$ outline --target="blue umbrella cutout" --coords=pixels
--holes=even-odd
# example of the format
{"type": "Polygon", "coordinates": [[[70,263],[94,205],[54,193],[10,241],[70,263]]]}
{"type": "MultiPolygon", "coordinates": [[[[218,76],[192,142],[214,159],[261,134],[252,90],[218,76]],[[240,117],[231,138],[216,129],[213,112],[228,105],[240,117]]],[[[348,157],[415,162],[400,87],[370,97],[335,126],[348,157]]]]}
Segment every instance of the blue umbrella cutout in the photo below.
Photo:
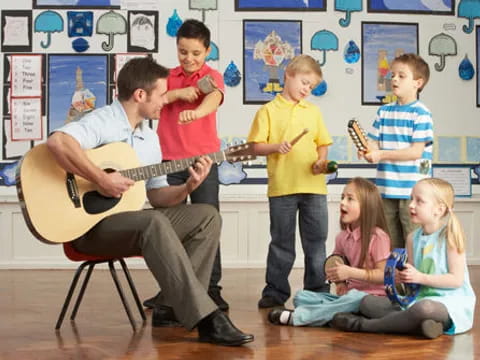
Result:
{"type": "Polygon", "coordinates": [[[338,40],[337,36],[333,33],[327,30],[322,30],[317,32],[312,36],[311,43],[311,50],[317,50],[322,51],[323,55],[323,59],[319,63],[322,67],[326,62],[326,51],[331,50],[338,50],[338,40]]]}
{"type": "Polygon", "coordinates": [[[43,32],[47,33],[47,41],[45,44],[42,40],[40,44],[46,50],[51,44],[51,33],[55,32],[59,32],[63,31],[64,23],[63,19],[59,13],[49,10],[41,13],[36,17],[34,25],[34,32],[43,32]]]}
{"type": "Polygon", "coordinates": [[[472,33],[474,26],[474,19],[480,18],[480,1],[476,0],[461,0],[458,6],[458,17],[463,17],[468,19],[468,26],[464,25],[462,28],[464,32],[468,34],[472,33]]]}
{"type": "Polygon", "coordinates": [[[460,78],[464,80],[470,80],[474,77],[475,71],[473,65],[466,54],[464,58],[459,65],[459,70],[458,68],[460,78]]]}
{"type": "Polygon", "coordinates": [[[335,10],[338,11],[342,11],[346,12],[346,14],[345,18],[341,18],[338,23],[343,27],[348,27],[351,21],[351,13],[355,11],[362,11],[362,0],[335,0],[335,10]]]}
{"type": "Polygon", "coordinates": [[[172,37],[176,37],[178,30],[182,24],[183,22],[180,18],[178,14],[176,9],[174,9],[174,11],[171,17],[169,17],[166,27],[167,34],[172,37]]]}
{"type": "Polygon", "coordinates": [[[211,50],[209,54],[206,58],[205,60],[207,61],[211,61],[218,60],[219,58],[219,50],[217,46],[214,42],[211,42],[210,45],[211,50]]]}

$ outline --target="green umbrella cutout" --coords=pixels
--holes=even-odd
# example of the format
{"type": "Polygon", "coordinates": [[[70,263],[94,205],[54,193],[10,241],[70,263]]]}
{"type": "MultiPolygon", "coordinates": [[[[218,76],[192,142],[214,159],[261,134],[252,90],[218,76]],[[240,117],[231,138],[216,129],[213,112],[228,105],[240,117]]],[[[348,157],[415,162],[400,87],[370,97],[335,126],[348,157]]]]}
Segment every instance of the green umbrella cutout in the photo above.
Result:
{"type": "Polygon", "coordinates": [[[126,34],[127,30],[127,22],[125,18],[120,14],[112,10],[102,15],[97,21],[96,28],[96,33],[100,34],[104,34],[108,35],[108,42],[102,42],[102,49],[105,51],[109,51],[113,49],[114,43],[114,34],[126,34]]]}

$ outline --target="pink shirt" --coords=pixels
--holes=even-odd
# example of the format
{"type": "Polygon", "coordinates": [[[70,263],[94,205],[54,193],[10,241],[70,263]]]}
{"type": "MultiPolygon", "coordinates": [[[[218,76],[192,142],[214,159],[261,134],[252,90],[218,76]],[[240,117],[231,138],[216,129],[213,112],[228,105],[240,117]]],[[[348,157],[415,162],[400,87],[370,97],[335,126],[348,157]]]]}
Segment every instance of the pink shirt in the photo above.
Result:
{"type": "MultiPolygon", "coordinates": [[[[164,106],[161,112],[159,124],[157,130],[159,137],[164,160],[176,160],[216,152],[220,150],[220,141],[217,135],[216,111],[213,112],[188,124],[182,125],[178,124],[179,113],[185,110],[197,108],[203,100],[206,95],[201,95],[195,102],[191,103],[180,100],[171,103],[164,106]]],[[[181,66],[179,66],[171,70],[167,80],[168,90],[184,88],[191,86],[196,87],[197,81],[204,76],[208,74],[212,76],[220,90],[224,92],[224,84],[222,75],[217,71],[204,64],[200,70],[187,77],[181,66]]]]}
{"type": "MultiPolygon", "coordinates": [[[[359,264],[361,253],[361,236],[360,227],[358,227],[352,231],[349,229],[344,230],[339,233],[336,238],[334,253],[343,255],[348,259],[350,266],[358,268],[364,268],[359,264]]],[[[376,263],[386,260],[390,254],[390,238],[384,231],[377,227],[372,235],[366,260],[369,268],[374,268],[376,263]]],[[[382,284],[375,284],[363,281],[353,279],[348,281],[348,289],[352,289],[352,288],[372,294],[377,295],[385,296],[384,285],[382,284]]]]}

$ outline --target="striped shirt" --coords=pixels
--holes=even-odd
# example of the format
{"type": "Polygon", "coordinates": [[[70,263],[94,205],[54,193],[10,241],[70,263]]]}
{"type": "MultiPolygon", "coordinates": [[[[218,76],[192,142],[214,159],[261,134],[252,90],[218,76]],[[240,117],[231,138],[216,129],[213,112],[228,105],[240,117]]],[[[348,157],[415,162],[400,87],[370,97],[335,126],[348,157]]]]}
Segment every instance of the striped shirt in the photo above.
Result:
{"type": "Polygon", "coordinates": [[[369,137],[378,142],[379,148],[383,150],[396,150],[409,148],[413,142],[425,142],[425,147],[421,159],[402,161],[380,161],[377,166],[376,184],[383,198],[400,199],[410,199],[411,190],[417,181],[431,176],[433,139],[433,123],[431,113],[421,101],[415,101],[404,106],[397,103],[391,103],[380,107],[373,124],[373,133],[369,133],[369,137]]]}

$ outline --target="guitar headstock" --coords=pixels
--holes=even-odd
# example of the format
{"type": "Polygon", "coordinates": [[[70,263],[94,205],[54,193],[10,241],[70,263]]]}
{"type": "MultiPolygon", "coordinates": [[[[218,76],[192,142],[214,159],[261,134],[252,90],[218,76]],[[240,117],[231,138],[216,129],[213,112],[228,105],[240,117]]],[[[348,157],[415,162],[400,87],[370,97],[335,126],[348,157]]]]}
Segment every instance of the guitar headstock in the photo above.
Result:
{"type": "Polygon", "coordinates": [[[355,119],[351,119],[348,123],[348,131],[351,138],[353,142],[359,151],[365,152],[369,152],[367,137],[365,132],[360,126],[357,120],[355,119]]]}
{"type": "Polygon", "coordinates": [[[224,150],[226,161],[233,163],[236,162],[243,162],[255,160],[256,156],[253,150],[253,143],[245,143],[231,146],[224,150]]]}

